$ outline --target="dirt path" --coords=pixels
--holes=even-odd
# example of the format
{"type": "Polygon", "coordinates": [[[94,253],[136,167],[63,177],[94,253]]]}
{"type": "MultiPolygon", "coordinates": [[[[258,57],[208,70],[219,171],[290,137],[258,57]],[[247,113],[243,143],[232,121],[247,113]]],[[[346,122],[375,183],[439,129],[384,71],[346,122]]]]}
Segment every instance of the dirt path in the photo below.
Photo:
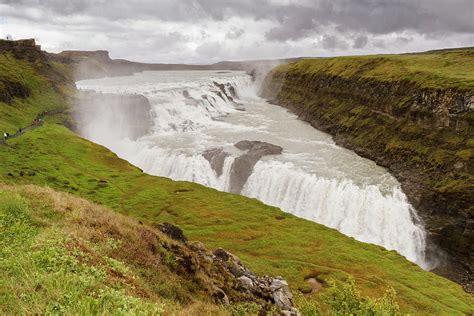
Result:
{"type": "Polygon", "coordinates": [[[63,109],[56,109],[58,110],[49,111],[38,114],[37,116],[31,125],[27,126],[28,127],[21,128],[14,134],[10,135],[6,138],[4,138],[2,134],[1,137],[0,141],[0,145],[5,145],[7,142],[7,140],[19,137],[20,136],[43,125],[45,117],[52,116],[63,112],[65,110],[63,109]]]}

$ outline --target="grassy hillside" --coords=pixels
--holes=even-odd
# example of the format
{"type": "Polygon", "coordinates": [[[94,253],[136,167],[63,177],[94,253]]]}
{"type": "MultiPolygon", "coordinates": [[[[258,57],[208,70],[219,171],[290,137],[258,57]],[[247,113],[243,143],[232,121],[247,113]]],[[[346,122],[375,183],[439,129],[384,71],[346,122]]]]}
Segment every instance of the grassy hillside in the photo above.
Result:
{"type": "MultiPolygon", "coordinates": [[[[352,276],[363,295],[379,297],[390,286],[397,291],[397,300],[402,311],[420,314],[463,314],[472,310],[474,299],[463,291],[459,285],[421,269],[394,252],[385,250],[378,246],[358,242],[324,226],[289,215],[256,200],[221,192],[188,182],[177,182],[147,175],[102,147],[82,139],[61,124],[69,119],[66,113],[47,118],[44,125],[18,138],[8,140],[6,145],[0,145],[0,181],[11,186],[30,184],[48,186],[60,191],[64,191],[102,205],[151,225],[160,222],[170,222],[182,228],[191,240],[204,242],[210,248],[222,247],[237,255],[258,274],[281,275],[288,280],[293,290],[309,291],[305,278],[314,277],[325,285],[331,279],[345,281],[352,276]]],[[[13,241],[18,248],[13,253],[21,253],[23,247],[39,242],[42,259],[54,258],[58,250],[54,243],[75,230],[66,215],[48,215],[48,206],[42,210],[42,200],[32,193],[20,190],[19,195],[2,197],[22,214],[27,214],[18,229],[25,232],[25,236],[8,230],[2,237],[5,245],[13,241]],[[38,222],[46,221],[49,227],[37,229],[38,222]],[[16,236],[28,241],[15,243],[16,236]],[[50,242],[43,238],[50,235],[55,236],[50,242]]],[[[48,100],[52,87],[50,83],[42,80],[33,67],[8,59],[11,68],[18,64],[18,75],[24,77],[24,83],[32,92],[31,97],[48,100]],[[34,82],[40,82],[36,88],[34,82]]],[[[63,106],[64,98],[56,94],[52,102],[36,103],[31,99],[15,99],[15,105],[27,113],[63,106]]],[[[129,291],[127,283],[116,289],[108,289],[106,280],[100,276],[96,278],[87,267],[82,278],[90,278],[108,297],[121,290],[129,291]]],[[[119,299],[131,300],[129,306],[140,308],[155,308],[156,304],[144,298],[137,298],[133,292],[119,299]]],[[[21,112],[10,117],[0,116],[0,124],[6,126],[14,121],[21,125],[30,119],[22,117],[21,112]]],[[[80,306],[89,299],[83,296],[89,289],[78,288],[71,300],[80,306]]],[[[91,305],[118,307],[121,303],[111,299],[111,306],[94,300],[91,305]]],[[[47,301],[38,296],[39,306],[47,308],[47,301]]],[[[22,255],[18,257],[28,267],[30,258],[22,255]]],[[[0,103],[0,109],[6,112],[12,105],[0,103]]],[[[135,270],[132,264],[125,262],[132,276],[135,270]]],[[[59,278],[51,286],[75,286],[70,284],[59,285],[59,278]]],[[[311,299],[320,300],[319,294],[315,294],[311,299]]],[[[44,280],[50,279],[50,274],[43,274],[44,280]]],[[[162,301],[157,297],[158,309],[162,301]]],[[[106,257],[108,252],[98,251],[106,257]]],[[[120,216],[120,221],[130,221],[120,216]]],[[[174,305],[163,302],[165,307],[174,305]]],[[[17,301],[11,295],[9,300],[17,301]]]]}
{"type": "Polygon", "coordinates": [[[375,55],[314,59],[305,59],[293,64],[281,65],[277,71],[296,71],[305,74],[313,74],[321,72],[347,78],[357,77],[361,79],[368,79],[393,82],[403,80],[415,82],[423,88],[445,88],[474,89],[474,49],[455,49],[451,50],[429,53],[394,55],[375,55]]]}
{"type": "Polygon", "coordinates": [[[97,315],[114,311],[124,314],[158,315],[164,313],[192,314],[199,310],[205,313],[224,314],[230,313],[231,307],[227,309],[217,307],[209,301],[204,290],[173,271],[172,264],[176,259],[175,254],[161,245],[181,247],[162,234],[133,220],[83,200],[48,189],[32,186],[2,186],[0,188],[0,281],[0,313],[5,315],[34,314],[66,314],[97,315]],[[156,251],[152,251],[150,245],[155,245],[156,251]]]}

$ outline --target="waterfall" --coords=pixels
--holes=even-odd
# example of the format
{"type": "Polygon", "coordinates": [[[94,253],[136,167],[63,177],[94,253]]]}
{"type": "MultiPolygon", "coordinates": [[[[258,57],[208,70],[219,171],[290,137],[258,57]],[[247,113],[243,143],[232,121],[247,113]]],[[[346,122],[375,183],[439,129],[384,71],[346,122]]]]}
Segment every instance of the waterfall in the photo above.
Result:
{"type": "Polygon", "coordinates": [[[349,180],[325,179],[299,170],[290,164],[273,161],[262,161],[257,164],[242,193],[244,195],[258,199],[267,204],[279,207],[295,215],[336,229],[344,234],[355,238],[360,241],[377,244],[391,250],[396,250],[407,258],[425,268],[430,268],[424,259],[425,241],[425,232],[413,222],[413,209],[407,201],[405,196],[398,187],[394,187],[388,194],[383,194],[378,186],[372,185],[359,186],[349,180]]]}
{"type": "MultiPolygon", "coordinates": [[[[426,269],[432,268],[425,257],[426,235],[416,216],[416,212],[408,202],[397,181],[384,170],[371,162],[335,145],[330,137],[306,125],[291,114],[256,97],[250,76],[239,72],[146,72],[125,77],[87,80],[76,83],[81,88],[104,93],[144,95],[150,103],[152,126],[150,133],[137,139],[123,137],[115,139],[98,135],[93,128],[84,127],[82,134],[91,140],[106,146],[128,161],[150,174],[199,183],[223,191],[229,191],[235,159],[247,153],[232,146],[240,140],[259,140],[283,147],[283,154],[264,157],[256,163],[241,192],[245,196],[255,198],[295,215],[333,228],[360,241],[376,244],[397,252],[426,269]],[[204,151],[216,148],[222,152],[221,170],[217,171],[203,155],[204,151]]],[[[110,120],[106,112],[98,110],[87,126],[102,126],[101,122],[110,120]]],[[[106,132],[102,130],[100,134],[117,135],[113,129],[106,132]]]]}

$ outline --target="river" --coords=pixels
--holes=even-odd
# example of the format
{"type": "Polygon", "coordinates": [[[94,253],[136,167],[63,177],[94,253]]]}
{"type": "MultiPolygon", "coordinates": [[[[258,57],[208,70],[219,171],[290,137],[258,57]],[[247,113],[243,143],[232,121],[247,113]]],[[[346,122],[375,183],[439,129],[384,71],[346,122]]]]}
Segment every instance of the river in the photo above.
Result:
{"type": "Polygon", "coordinates": [[[107,147],[148,174],[195,182],[224,191],[236,192],[257,199],[300,217],[331,227],[360,241],[377,244],[396,251],[425,269],[433,268],[425,257],[426,235],[424,230],[396,179],[383,168],[373,162],[335,144],[330,136],[313,128],[283,108],[268,103],[256,95],[257,88],[248,75],[241,72],[195,71],[163,71],[159,72],[144,72],[129,76],[77,81],[77,88],[105,93],[124,94],[139,94],[145,96],[151,104],[152,127],[148,134],[136,139],[130,139],[115,131],[125,124],[135,125],[141,122],[121,122],[116,124],[106,117],[110,111],[98,111],[81,124],[81,133],[84,137],[107,147]],[[233,162],[247,152],[234,147],[236,143],[244,140],[265,142],[284,148],[281,154],[264,156],[254,165],[248,178],[244,178],[243,187],[232,187],[233,162]],[[219,153],[221,160],[220,168],[211,165],[205,154],[209,149],[219,153]]]}

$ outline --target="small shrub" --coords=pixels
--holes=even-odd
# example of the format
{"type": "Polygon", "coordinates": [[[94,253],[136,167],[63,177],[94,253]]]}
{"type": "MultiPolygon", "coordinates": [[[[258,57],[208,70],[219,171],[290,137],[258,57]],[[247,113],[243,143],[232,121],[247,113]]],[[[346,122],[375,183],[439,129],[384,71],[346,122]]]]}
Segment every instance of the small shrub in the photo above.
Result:
{"type": "Polygon", "coordinates": [[[400,315],[399,307],[395,300],[396,296],[396,292],[393,288],[389,288],[381,298],[375,298],[363,297],[356,289],[354,278],[349,278],[347,282],[341,285],[337,285],[332,279],[328,281],[330,288],[322,295],[324,303],[328,305],[331,309],[331,312],[337,315],[400,315]]]}
{"type": "Polygon", "coordinates": [[[321,314],[320,311],[320,307],[318,303],[314,300],[306,298],[303,294],[297,292],[294,296],[293,299],[294,304],[296,308],[300,311],[301,315],[306,316],[317,316],[321,314]]]}
{"type": "Polygon", "coordinates": [[[242,316],[258,314],[261,308],[262,307],[257,304],[252,302],[244,302],[246,303],[242,303],[231,305],[230,307],[230,311],[233,316],[242,316]]]}

